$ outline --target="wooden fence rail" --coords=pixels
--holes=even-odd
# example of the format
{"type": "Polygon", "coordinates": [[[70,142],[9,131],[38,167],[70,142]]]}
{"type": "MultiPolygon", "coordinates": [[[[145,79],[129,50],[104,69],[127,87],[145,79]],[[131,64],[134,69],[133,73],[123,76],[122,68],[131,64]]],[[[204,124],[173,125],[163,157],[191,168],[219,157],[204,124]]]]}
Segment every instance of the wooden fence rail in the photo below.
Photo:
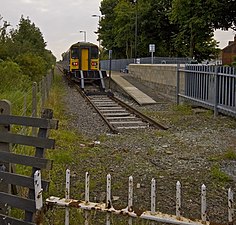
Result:
{"type": "Polygon", "coordinates": [[[49,129],[57,129],[58,125],[58,121],[52,119],[54,113],[49,109],[44,109],[42,112],[41,118],[20,116],[15,116],[11,115],[11,103],[6,100],[2,100],[0,103],[0,224],[23,225],[32,224],[36,224],[36,218],[35,213],[40,210],[39,206],[43,204],[39,202],[42,192],[41,187],[45,191],[48,189],[49,181],[43,180],[41,181],[41,175],[40,171],[43,169],[50,170],[52,167],[52,161],[45,158],[45,149],[53,149],[55,145],[55,141],[49,138],[49,129]],[[37,136],[38,137],[11,133],[11,125],[35,127],[38,131],[37,136]],[[14,153],[12,150],[12,144],[17,145],[30,146],[35,148],[33,156],[14,153]],[[17,174],[14,170],[14,166],[15,164],[33,167],[31,168],[31,176],[26,176],[23,174],[17,174]],[[16,208],[25,211],[25,216],[24,220],[14,218],[9,215],[9,208],[16,208]],[[17,192],[18,187],[24,187],[28,189],[28,198],[20,196],[17,192]],[[16,190],[13,193],[12,190],[16,190]]]}

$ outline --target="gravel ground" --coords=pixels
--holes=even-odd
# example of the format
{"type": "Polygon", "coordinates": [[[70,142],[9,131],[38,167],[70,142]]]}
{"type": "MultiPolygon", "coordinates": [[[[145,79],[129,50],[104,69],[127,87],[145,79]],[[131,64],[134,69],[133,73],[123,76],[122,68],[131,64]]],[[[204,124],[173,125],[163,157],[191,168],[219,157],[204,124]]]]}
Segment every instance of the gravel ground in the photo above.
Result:
{"type": "MultiPolygon", "coordinates": [[[[182,189],[182,215],[188,218],[199,219],[201,206],[200,193],[201,185],[205,184],[207,188],[207,219],[222,224],[227,222],[227,191],[229,187],[236,191],[236,165],[235,161],[236,131],[236,120],[222,115],[214,118],[212,112],[201,108],[176,107],[174,102],[136,80],[126,77],[130,82],[157,101],[156,105],[140,106],[123,94],[115,91],[115,95],[141,111],[169,127],[166,131],[151,129],[126,131],[116,135],[110,134],[108,128],[78,93],[74,88],[65,84],[67,93],[64,99],[67,107],[66,112],[70,117],[69,127],[76,130],[92,140],[100,140],[99,153],[88,162],[98,172],[94,178],[97,182],[97,192],[91,193],[91,198],[96,196],[96,201],[103,200],[105,195],[104,190],[105,184],[102,184],[101,178],[107,173],[111,173],[113,186],[114,206],[118,208],[125,208],[127,204],[127,189],[128,177],[132,175],[134,179],[134,209],[138,212],[150,209],[150,189],[151,179],[155,177],[157,184],[157,210],[169,214],[175,214],[175,186],[177,181],[181,181],[182,189]]],[[[87,169],[81,160],[79,167],[87,169]]]]}

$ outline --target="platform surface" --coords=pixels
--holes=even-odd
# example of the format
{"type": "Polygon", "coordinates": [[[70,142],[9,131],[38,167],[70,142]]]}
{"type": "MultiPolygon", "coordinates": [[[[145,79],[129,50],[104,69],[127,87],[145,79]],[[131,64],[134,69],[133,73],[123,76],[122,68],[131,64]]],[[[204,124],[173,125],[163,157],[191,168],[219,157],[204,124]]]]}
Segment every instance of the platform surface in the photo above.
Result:
{"type": "Polygon", "coordinates": [[[121,77],[126,75],[123,73],[112,71],[111,75],[111,79],[118,85],[128,94],[140,105],[156,104],[156,101],[154,100],[150,97],[128,82],[128,81],[121,77]]]}

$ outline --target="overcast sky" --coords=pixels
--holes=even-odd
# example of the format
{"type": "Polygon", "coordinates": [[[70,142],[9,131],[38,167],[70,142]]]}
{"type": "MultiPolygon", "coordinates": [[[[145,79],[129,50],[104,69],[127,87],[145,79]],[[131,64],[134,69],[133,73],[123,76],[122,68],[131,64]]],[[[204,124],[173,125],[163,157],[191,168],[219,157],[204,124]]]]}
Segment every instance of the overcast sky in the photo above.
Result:
{"type": "MultiPolygon", "coordinates": [[[[86,31],[86,40],[98,44],[97,40],[97,36],[94,32],[97,30],[98,22],[98,17],[92,17],[93,14],[100,15],[99,9],[101,0],[0,0],[0,14],[3,18],[5,20],[11,23],[14,29],[19,22],[21,15],[30,19],[41,31],[47,44],[47,48],[52,51],[57,58],[57,60],[61,60],[61,54],[67,50],[71,44],[84,40],[84,33],[80,33],[80,30],[86,31]]],[[[233,40],[235,32],[231,31],[227,32],[218,31],[215,36],[216,40],[220,42],[220,48],[225,47],[230,40],[233,40]]]]}

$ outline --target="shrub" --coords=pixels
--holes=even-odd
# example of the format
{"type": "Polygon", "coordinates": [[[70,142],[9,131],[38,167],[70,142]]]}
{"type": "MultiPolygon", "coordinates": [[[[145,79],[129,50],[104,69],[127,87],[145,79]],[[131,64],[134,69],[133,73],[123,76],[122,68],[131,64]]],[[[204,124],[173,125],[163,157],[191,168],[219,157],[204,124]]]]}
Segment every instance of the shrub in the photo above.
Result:
{"type": "Polygon", "coordinates": [[[3,61],[1,62],[0,63],[0,93],[2,93],[5,91],[23,90],[29,87],[29,78],[25,75],[23,73],[19,65],[16,63],[12,61],[3,61]]]}
{"type": "Polygon", "coordinates": [[[16,61],[19,65],[24,74],[26,74],[31,80],[32,81],[38,82],[42,80],[42,77],[46,75],[47,70],[46,67],[46,63],[44,59],[40,56],[38,56],[32,53],[27,52],[18,56],[16,59],[16,61]]]}

